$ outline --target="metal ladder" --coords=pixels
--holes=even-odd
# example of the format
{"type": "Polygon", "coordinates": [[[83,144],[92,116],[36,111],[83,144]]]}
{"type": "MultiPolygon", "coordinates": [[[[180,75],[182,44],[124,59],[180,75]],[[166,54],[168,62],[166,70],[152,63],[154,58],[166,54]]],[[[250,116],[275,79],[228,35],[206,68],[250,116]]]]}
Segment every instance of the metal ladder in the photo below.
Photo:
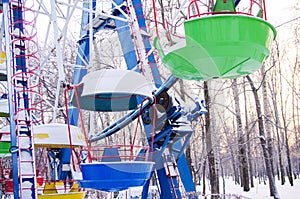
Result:
{"type": "Polygon", "coordinates": [[[167,177],[169,178],[171,188],[173,191],[174,197],[175,199],[182,198],[183,198],[183,194],[185,193],[185,189],[184,188],[181,180],[180,175],[176,161],[174,157],[174,155],[168,155],[165,153],[163,154],[165,163],[164,162],[167,177]]]}
{"type": "Polygon", "coordinates": [[[7,74],[9,93],[10,104],[11,140],[11,147],[13,170],[14,194],[14,198],[37,198],[37,188],[36,173],[35,156],[32,126],[37,122],[32,113],[38,111],[37,107],[42,100],[38,92],[34,91],[39,87],[39,79],[37,73],[39,65],[37,43],[33,40],[35,35],[33,30],[35,27],[35,20],[27,21],[23,17],[27,15],[26,12],[34,12],[25,6],[26,1],[16,0],[4,3],[4,17],[6,29],[6,47],[10,50],[8,59],[9,67],[7,74]]]}

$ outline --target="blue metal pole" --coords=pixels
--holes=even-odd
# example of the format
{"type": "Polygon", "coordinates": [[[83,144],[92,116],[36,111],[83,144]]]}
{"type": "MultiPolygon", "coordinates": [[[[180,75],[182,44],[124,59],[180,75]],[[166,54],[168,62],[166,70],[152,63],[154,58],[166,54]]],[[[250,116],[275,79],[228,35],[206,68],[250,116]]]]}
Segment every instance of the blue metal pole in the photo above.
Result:
{"type": "MultiPolygon", "coordinates": [[[[137,66],[138,65],[136,53],[133,41],[131,35],[130,27],[128,22],[126,21],[122,21],[115,19],[114,21],[115,23],[118,36],[121,46],[124,57],[127,67],[128,70],[133,70],[133,69],[138,72],[140,72],[139,68],[135,66],[137,66]]],[[[114,0],[115,3],[119,6],[126,12],[125,10],[125,6],[120,6],[123,4],[124,0],[114,0]]],[[[125,16],[117,9],[114,10],[114,15],[125,19],[125,16]]],[[[115,6],[112,7],[115,8],[115,6]]]]}
{"type": "MultiPolygon", "coordinates": [[[[10,122],[10,129],[11,135],[10,133],[11,139],[11,144],[12,162],[14,166],[12,168],[13,180],[17,182],[18,182],[18,156],[17,150],[16,145],[17,147],[17,142],[16,133],[12,133],[16,131],[16,126],[14,122],[10,122]]],[[[5,29],[4,27],[5,34],[6,46],[7,46],[6,50],[7,60],[11,60],[11,55],[8,46],[10,45],[9,26],[8,15],[9,7],[8,2],[9,1],[5,0],[3,2],[3,17],[4,23],[5,29]]],[[[11,81],[7,81],[8,87],[8,93],[9,93],[8,97],[10,121],[14,121],[13,114],[14,108],[13,110],[12,101],[15,99],[12,99],[13,94],[12,96],[13,91],[12,88],[11,81]]],[[[14,183],[13,185],[14,193],[14,198],[18,199],[19,197],[19,185],[18,183],[14,183]]],[[[10,80],[12,72],[10,66],[10,61],[6,61],[7,75],[7,79],[10,80]]]]}
{"type": "MultiPolygon", "coordinates": [[[[153,52],[149,52],[151,51],[151,46],[150,42],[149,37],[148,35],[144,35],[142,34],[143,41],[145,48],[146,54],[149,54],[148,59],[148,63],[150,67],[154,81],[155,84],[158,89],[162,84],[159,71],[157,67],[157,65],[153,52]]],[[[148,34],[144,16],[144,14],[141,0],[134,0],[136,1],[132,1],[136,14],[137,19],[140,29],[143,30],[144,33],[148,34]]]]}
{"type": "MultiPolygon", "coordinates": [[[[173,151],[172,153],[173,153],[175,157],[178,157],[177,162],[177,164],[181,179],[183,184],[186,191],[187,192],[196,192],[196,190],[191,173],[189,166],[184,153],[179,154],[173,151]]],[[[182,146],[181,142],[176,142],[173,147],[174,149],[178,149],[178,151],[186,148],[186,146],[182,146]]],[[[190,196],[189,198],[197,198],[196,196],[194,197],[190,196]]],[[[187,141],[186,143],[188,143],[187,141]]]]}
{"type": "Polygon", "coordinates": [[[26,48],[24,40],[23,9],[23,2],[19,1],[10,8],[8,1],[3,2],[4,8],[4,13],[9,15],[5,15],[4,19],[7,49],[12,49],[12,52],[8,52],[9,56],[9,60],[7,63],[9,95],[9,107],[10,117],[11,147],[10,151],[12,154],[12,166],[13,178],[14,198],[20,198],[20,186],[28,182],[32,191],[27,191],[26,194],[30,195],[33,199],[37,196],[35,188],[36,179],[34,169],[35,169],[34,160],[34,150],[19,147],[18,140],[18,136],[27,136],[28,140],[25,144],[33,148],[31,126],[31,116],[28,89],[29,89],[28,80],[26,76],[27,69],[26,62],[26,48]],[[23,168],[19,168],[21,159],[26,155],[26,161],[34,161],[25,166],[32,166],[32,176],[25,177],[18,172],[23,168]],[[24,113],[25,118],[18,119],[16,116],[18,110],[24,113]],[[22,74],[22,76],[18,76],[12,81],[12,76],[17,73],[22,74]],[[15,33],[10,36],[9,31],[15,33]],[[9,40],[20,41],[18,42],[12,42],[9,40]],[[12,101],[16,102],[13,107],[12,101]],[[19,124],[19,129],[15,128],[19,124]],[[11,21],[7,21],[10,17],[11,21]],[[9,27],[9,23],[12,25],[9,27]],[[19,35],[16,34],[18,31],[19,35]]]}
{"type": "MultiPolygon", "coordinates": [[[[73,85],[79,84],[83,77],[87,74],[87,69],[84,67],[89,63],[90,47],[90,39],[94,39],[88,37],[89,33],[89,30],[84,30],[84,28],[88,23],[89,25],[89,17],[90,13],[87,11],[85,11],[89,9],[89,1],[88,3],[87,1],[83,3],[83,7],[86,8],[82,12],[81,26],[80,33],[80,37],[83,38],[79,41],[78,54],[76,58],[76,65],[72,82],[73,85]]],[[[70,164],[71,152],[70,148],[63,148],[60,153],[62,154],[60,154],[61,160],[60,158],[61,163],[59,167],[60,171],[59,179],[64,180],[65,180],[68,174],[67,172],[61,170],[62,164],[70,164]]],[[[78,108],[69,105],[69,109],[66,111],[68,111],[69,119],[71,125],[77,125],[79,116],[79,112],[78,108]]],[[[96,5],[96,1],[93,1],[93,9],[95,9],[96,5]]],[[[93,17],[94,19],[94,15],[93,13],[93,17]]]]}
{"type": "MultiPolygon", "coordinates": [[[[141,109],[136,109],[138,110],[135,110],[126,115],[113,124],[108,127],[97,134],[92,138],[91,139],[92,142],[97,141],[104,138],[109,136],[112,135],[126,126],[137,118],[139,114],[140,110],[141,109]]],[[[177,82],[178,78],[174,77],[175,76],[170,76],[161,86],[155,93],[154,96],[157,96],[163,92],[167,91],[170,88],[177,82]]],[[[142,110],[147,107],[150,103],[149,101],[143,104],[142,110]]]]}

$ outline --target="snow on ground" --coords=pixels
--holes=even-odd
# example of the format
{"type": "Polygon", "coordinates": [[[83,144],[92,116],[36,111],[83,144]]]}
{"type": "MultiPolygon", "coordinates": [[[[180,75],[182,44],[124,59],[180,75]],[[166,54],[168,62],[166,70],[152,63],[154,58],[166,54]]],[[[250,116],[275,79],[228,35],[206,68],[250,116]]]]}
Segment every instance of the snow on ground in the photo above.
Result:
{"type": "MultiPolygon", "coordinates": [[[[238,199],[232,196],[244,196],[240,199],[272,199],[274,198],[269,196],[269,186],[267,181],[266,184],[258,182],[258,179],[255,179],[254,189],[253,187],[249,192],[243,192],[243,188],[238,184],[237,186],[231,178],[224,179],[226,184],[225,189],[226,199],[238,199]]],[[[290,186],[287,178],[285,185],[281,185],[280,181],[276,181],[276,185],[281,199],[300,199],[300,178],[294,180],[294,186],[290,186]]],[[[122,191],[118,194],[108,193],[103,193],[101,199],[141,199],[141,193],[142,187],[136,187],[128,190],[122,191]]],[[[156,186],[151,186],[151,192],[157,197],[147,197],[150,199],[152,198],[159,199],[156,186]]],[[[99,195],[92,195],[86,196],[90,199],[95,199],[99,197],[99,195]]],[[[220,193],[223,193],[222,184],[222,180],[220,177],[220,193]]],[[[197,189],[200,193],[202,191],[202,187],[198,185],[197,189]]],[[[206,186],[207,191],[206,195],[209,196],[209,185],[206,186]]],[[[199,199],[204,199],[204,196],[199,195],[199,199]]],[[[208,196],[207,199],[211,199],[208,196]]],[[[5,196],[0,197],[1,198],[5,196]]],[[[13,198],[13,196],[10,197],[13,198]]],[[[208,184],[208,179],[207,182],[208,184]]]]}
{"type": "MultiPolygon", "coordinates": [[[[258,179],[253,179],[255,180],[254,187],[248,192],[244,192],[242,187],[239,185],[235,184],[233,180],[231,178],[227,178],[226,180],[225,178],[225,193],[227,196],[231,195],[238,196],[243,196],[244,198],[259,199],[272,199],[274,198],[270,196],[269,191],[269,185],[267,181],[265,185],[263,182],[259,183],[258,179]]],[[[285,185],[281,185],[280,181],[276,181],[276,184],[279,195],[281,199],[300,199],[300,179],[298,179],[294,180],[294,186],[290,186],[290,185],[287,178],[286,181],[285,185]]],[[[140,198],[141,192],[141,188],[139,187],[137,188],[132,188],[129,190],[124,191],[120,192],[118,196],[116,198],[120,199],[131,198],[140,198]]],[[[223,189],[222,180],[220,177],[220,193],[223,193],[223,189]]],[[[199,186],[198,185],[197,190],[201,192],[203,187],[199,186]]],[[[207,188],[207,193],[205,194],[209,195],[209,187],[207,184],[206,190],[207,188]]],[[[152,187],[152,191],[155,192],[155,187],[152,187]]],[[[114,198],[111,195],[106,198],[114,198]]],[[[199,199],[203,199],[204,197],[199,196],[199,199]]],[[[225,197],[232,199],[236,197],[227,197],[225,197]]],[[[158,198],[160,197],[155,197],[158,198]]]]}
{"type": "MultiPolygon", "coordinates": [[[[263,182],[259,183],[258,179],[254,179],[254,188],[251,188],[249,192],[244,192],[242,187],[240,185],[236,185],[232,179],[228,178],[229,179],[225,179],[225,194],[232,194],[247,197],[245,198],[258,199],[273,199],[273,197],[270,197],[269,186],[268,182],[267,181],[265,185],[263,182]]],[[[286,181],[285,185],[281,185],[281,182],[276,180],[276,185],[279,195],[281,199],[300,199],[300,179],[298,179],[294,180],[294,186],[290,186],[288,179],[286,179],[286,181]]],[[[222,183],[222,179],[220,179],[220,193],[223,193],[222,183]]],[[[200,185],[197,190],[202,190],[202,188],[200,185]]],[[[207,188],[208,190],[208,185],[207,188]]]]}

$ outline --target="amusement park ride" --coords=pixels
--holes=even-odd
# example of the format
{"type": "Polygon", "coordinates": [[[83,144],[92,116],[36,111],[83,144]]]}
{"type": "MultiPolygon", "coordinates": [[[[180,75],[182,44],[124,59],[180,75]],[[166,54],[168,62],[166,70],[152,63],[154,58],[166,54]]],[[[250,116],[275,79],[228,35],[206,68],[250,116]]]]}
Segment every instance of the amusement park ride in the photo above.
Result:
{"type": "MultiPolygon", "coordinates": [[[[5,43],[1,57],[6,66],[1,72],[1,82],[7,82],[7,93],[3,94],[0,104],[1,116],[9,118],[10,125],[1,130],[1,146],[0,151],[2,155],[9,155],[12,165],[11,170],[3,169],[1,180],[3,190],[17,198],[83,198],[86,189],[94,189],[109,192],[116,192],[137,186],[143,186],[142,198],[146,198],[153,175],[157,180],[160,198],[197,198],[196,190],[184,152],[193,133],[191,122],[207,112],[204,101],[196,97],[194,109],[185,108],[167,92],[179,78],[203,81],[218,78],[236,78],[250,74],[259,69],[263,61],[269,54],[269,48],[276,35],[275,28],[266,21],[265,2],[250,0],[247,13],[237,11],[240,0],[216,0],[212,13],[202,13],[199,0],[185,1],[188,19],[184,22],[184,38],[168,47],[161,47],[159,34],[153,41],[149,36],[141,0],[111,0],[110,12],[96,12],[97,1],[75,1],[67,3],[51,1],[51,14],[55,35],[55,42],[58,62],[62,63],[60,45],[61,37],[56,22],[55,8],[59,5],[69,5],[70,12],[82,5],[82,18],[74,76],[71,84],[66,83],[62,71],[59,71],[59,84],[63,83],[67,118],[65,124],[42,124],[38,114],[43,97],[37,92],[40,85],[38,45],[35,39],[37,30],[33,18],[37,12],[31,1],[19,0],[10,1],[2,0],[2,39],[5,43]],[[97,33],[104,30],[116,31],[120,42],[127,69],[104,69],[96,71],[88,71],[91,52],[91,44],[97,33]],[[127,151],[126,146],[117,145],[101,148],[96,145],[98,141],[117,133],[133,121],[141,118],[149,147],[137,147],[132,144],[127,151]],[[104,112],[129,111],[125,116],[95,135],[88,137],[83,126],[81,110],[104,112]],[[49,163],[43,165],[52,165],[51,179],[44,180],[46,175],[38,165],[34,151],[38,148],[42,148],[49,163]],[[158,56],[164,66],[170,69],[172,75],[163,83],[157,65],[158,56]],[[59,186],[63,186],[63,191],[59,190],[59,186]],[[79,153],[83,158],[77,159],[79,153]],[[57,167],[57,158],[60,163],[57,167]],[[4,170],[9,172],[7,176],[4,170]]],[[[35,1],[40,7],[47,11],[43,1],[35,1]]],[[[155,4],[153,10],[155,15],[155,4]]]]}

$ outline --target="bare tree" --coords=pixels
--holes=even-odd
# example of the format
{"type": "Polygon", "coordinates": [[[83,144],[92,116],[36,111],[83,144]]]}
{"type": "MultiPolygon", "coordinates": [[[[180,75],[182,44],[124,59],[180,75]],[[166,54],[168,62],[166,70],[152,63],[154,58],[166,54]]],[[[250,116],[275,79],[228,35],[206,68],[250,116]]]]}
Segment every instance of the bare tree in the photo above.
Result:
{"type": "MultiPolygon", "coordinates": [[[[285,171],[284,167],[282,154],[283,146],[283,140],[280,135],[281,133],[281,122],[279,118],[278,101],[278,93],[280,93],[279,89],[278,88],[278,77],[275,73],[271,79],[270,77],[269,85],[270,83],[269,87],[271,94],[271,98],[273,106],[274,116],[275,119],[274,123],[276,124],[275,128],[276,132],[277,146],[278,158],[279,168],[280,174],[278,174],[278,178],[280,175],[281,185],[285,184],[285,171]]],[[[276,48],[272,51],[274,52],[270,62],[272,66],[275,66],[276,62],[279,61],[279,53],[278,44],[276,41],[276,48]]]]}
{"type": "Polygon", "coordinates": [[[270,156],[267,145],[265,133],[263,119],[262,114],[260,101],[258,95],[257,89],[255,86],[253,80],[249,77],[251,76],[246,76],[247,79],[251,87],[254,97],[256,106],[256,110],[258,119],[259,135],[260,142],[262,149],[264,157],[265,162],[265,166],[266,168],[269,181],[270,195],[274,197],[274,199],[278,199],[280,198],[275,183],[274,177],[272,173],[272,168],[270,160],[270,156]]]}
{"type": "Polygon", "coordinates": [[[251,132],[249,128],[248,113],[247,105],[246,88],[245,80],[243,77],[243,92],[245,107],[244,105],[245,111],[244,110],[245,116],[245,130],[246,134],[247,148],[247,155],[249,167],[249,175],[251,187],[254,187],[253,173],[252,158],[251,147],[250,134],[251,132]]]}
{"type": "MultiPolygon", "coordinates": [[[[300,70],[299,67],[300,51],[298,47],[300,43],[300,39],[299,38],[300,33],[299,24],[294,30],[296,35],[295,40],[295,58],[291,64],[292,76],[291,80],[292,92],[293,92],[292,99],[292,107],[297,107],[299,103],[299,75],[300,70]]],[[[298,173],[299,173],[300,160],[299,153],[300,146],[299,145],[299,132],[298,128],[300,127],[299,114],[299,109],[293,108],[292,111],[293,118],[292,116],[293,127],[294,137],[296,141],[294,146],[295,150],[294,155],[291,156],[295,156],[295,162],[299,163],[294,166],[294,170],[298,173]]]]}
{"type": "MultiPolygon", "coordinates": [[[[287,104],[288,98],[288,96],[284,96],[282,93],[282,87],[280,87],[281,91],[280,100],[279,98],[281,105],[281,114],[283,125],[283,133],[284,137],[283,142],[285,144],[285,148],[287,159],[287,165],[288,163],[287,171],[287,175],[290,183],[293,187],[293,181],[292,170],[291,159],[289,143],[288,138],[288,122],[287,115],[288,117],[287,111],[289,111],[285,108],[285,104],[287,104]],[[285,98],[285,99],[282,98],[286,97],[285,98]]],[[[279,72],[279,81],[282,86],[283,81],[282,79],[283,77],[282,72],[280,67],[278,68],[279,72]]]]}
{"type": "Polygon", "coordinates": [[[241,168],[241,178],[242,184],[244,191],[250,191],[249,180],[248,165],[246,151],[246,146],[244,138],[243,131],[240,106],[238,91],[237,81],[235,78],[232,82],[232,86],[234,101],[236,113],[235,118],[236,116],[238,144],[238,151],[241,168]]]}
{"type": "Polygon", "coordinates": [[[220,198],[217,196],[219,193],[219,179],[218,174],[216,168],[216,164],[215,155],[213,147],[212,138],[212,134],[211,122],[210,107],[211,101],[209,92],[208,87],[206,82],[204,82],[204,90],[205,100],[207,104],[208,114],[205,115],[205,122],[206,126],[205,130],[206,134],[206,148],[208,161],[209,169],[209,176],[211,187],[211,193],[213,194],[212,199],[220,198]]]}
{"type": "Polygon", "coordinates": [[[271,133],[272,128],[273,126],[271,121],[271,117],[270,108],[267,90],[267,73],[265,70],[265,64],[263,64],[261,68],[262,81],[262,85],[263,103],[263,107],[265,119],[264,121],[265,121],[266,138],[269,152],[270,156],[270,160],[272,175],[275,176],[274,173],[274,168],[273,159],[274,161],[273,152],[274,154],[273,145],[273,139],[271,133]]]}

